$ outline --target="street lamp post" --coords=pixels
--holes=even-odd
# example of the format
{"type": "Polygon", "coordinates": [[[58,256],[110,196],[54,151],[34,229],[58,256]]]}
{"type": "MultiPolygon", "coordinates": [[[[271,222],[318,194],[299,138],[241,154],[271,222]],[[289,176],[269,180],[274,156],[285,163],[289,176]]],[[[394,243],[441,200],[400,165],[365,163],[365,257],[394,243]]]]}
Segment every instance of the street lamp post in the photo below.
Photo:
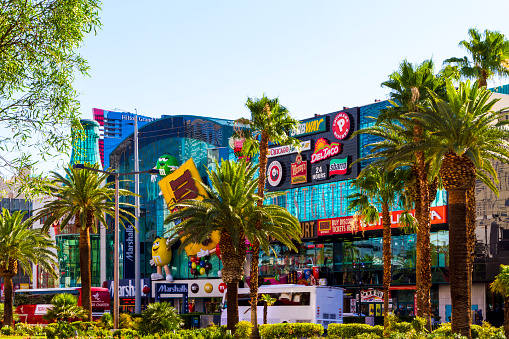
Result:
{"type": "Polygon", "coordinates": [[[86,166],[82,164],[74,164],[72,169],[85,169],[90,170],[96,172],[108,174],[114,176],[115,182],[115,195],[114,200],[115,206],[114,235],[114,309],[114,329],[118,329],[119,311],[119,177],[121,176],[143,174],[143,173],[158,174],[158,171],[154,169],[143,171],[122,173],[112,172],[101,170],[86,166]]]}

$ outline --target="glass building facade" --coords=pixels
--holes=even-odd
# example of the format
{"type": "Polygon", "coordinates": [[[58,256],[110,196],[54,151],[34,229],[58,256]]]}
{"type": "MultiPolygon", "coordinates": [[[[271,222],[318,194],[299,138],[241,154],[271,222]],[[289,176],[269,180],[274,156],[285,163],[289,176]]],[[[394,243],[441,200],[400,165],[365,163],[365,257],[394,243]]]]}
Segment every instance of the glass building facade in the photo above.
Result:
{"type": "MultiPolygon", "coordinates": [[[[155,167],[159,157],[165,154],[174,156],[180,165],[192,158],[198,170],[203,182],[207,183],[206,169],[214,167],[215,161],[229,158],[228,140],[233,132],[233,122],[229,120],[215,119],[191,116],[163,116],[162,118],[147,124],[139,129],[139,164],[140,172],[155,167]]],[[[148,277],[157,270],[150,264],[152,243],[156,236],[162,236],[169,229],[169,225],[164,225],[164,220],[168,213],[167,205],[160,193],[160,188],[158,184],[160,177],[153,181],[149,174],[140,174],[140,217],[139,221],[141,264],[141,277],[148,277]]],[[[110,154],[110,165],[120,173],[130,172],[134,171],[134,148],[132,136],[129,136],[110,154]]],[[[171,268],[173,277],[177,279],[195,278],[189,271],[189,259],[184,251],[179,255],[176,244],[173,249],[171,268]]],[[[134,278],[134,261],[127,259],[131,256],[126,254],[126,234],[125,230],[121,232],[120,247],[121,278],[125,279],[134,278]]],[[[215,256],[211,256],[210,261],[212,268],[206,277],[212,278],[217,277],[217,271],[221,269],[220,260],[215,256]]],[[[134,177],[126,176],[121,183],[121,188],[127,189],[134,192],[134,177]]],[[[113,251],[107,250],[107,262],[113,262],[113,251]]],[[[107,279],[112,280],[113,272],[110,266],[107,271],[107,279]]],[[[107,244],[112,244],[113,234],[108,231],[107,244]]],[[[129,202],[134,203],[133,197],[129,202]]]]}
{"type": "MultiPolygon", "coordinates": [[[[79,230],[73,224],[69,224],[62,230],[56,232],[55,236],[58,249],[58,259],[60,271],[60,287],[74,287],[81,286],[80,273],[79,248],[79,230]]],[[[93,164],[100,163],[99,144],[99,124],[93,120],[80,120],[83,130],[79,133],[73,133],[73,148],[71,156],[71,165],[88,163],[93,164]]],[[[101,286],[100,272],[101,268],[100,251],[99,251],[101,239],[98,233],[93,234],[92,229],[90,233],[91,251],[92,286],[101,286]]]]}

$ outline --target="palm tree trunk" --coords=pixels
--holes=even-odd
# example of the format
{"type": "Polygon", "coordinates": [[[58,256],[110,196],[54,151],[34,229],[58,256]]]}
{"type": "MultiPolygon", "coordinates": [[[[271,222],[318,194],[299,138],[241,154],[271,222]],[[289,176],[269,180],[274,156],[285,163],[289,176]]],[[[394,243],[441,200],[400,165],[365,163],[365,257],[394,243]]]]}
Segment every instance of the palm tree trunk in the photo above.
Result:
{"type": "Polygon", "coordinates": [[[228,282],[227,285],[227,329],[231,331],[232,335],[234,333],[236,324],[239,322],[239,312],[238,307],[232,307],[231,308],[232,304],[237,304],[238,292],[238,282],[228,282]]]}
{"type": "Polygon", "coordinates": [[[384,301],[384,337],[389,337],[389,320],[388,316],[389,308],[389,291],[391,280],[391,262],[392,258],[391,249],[391,224],[389,208],[387,204],[383,204],[382,207],[383,240],[383,260],[384,270],[383,279],[384,301]]]}
{"type": "Polygon", "coordinates": [[[219,245],[223,264],[222,279],[227,285],[227,327],[233,334],[235,330],[235,325],[239,322],[238,301],[238,282],[242,279],[243,273],[243,265],[245,261],[245,253],[246,249],[245,240],[245,235],[243,230],[239,231],[238,239],[239,243],[237,250],[233,244],[233,240],[230,233],[227,229],[222,229],[219,245]]]}
{"type": "Polygon", "coordinates": [[[2,327],[7,326],[12,327],[14,326],[13,313],[13,297],[12,299],[13,292],[12,275],[3,275],[4,281],[4,316],[2,324],[2,327]]]}
{"type": "MultiPolygon", "coordinates": [[[[90,229],[84,224],[80,229],[79,247],[80,255],[81,288],[81,296],[82,306],[88,313],[87,317],[87,321],[92,321],[92,311],[91,288],[91,256],[90,233],[90,229]]],[[[119,310],[113,310],[116,312],[119,310]]]]}
{"type": "Polygon", "coordinates": [[[471,302],[469,274],[469,261],[470,255],[468,251],[468,236],[466,220],[467,218],[467,208],[466,189],[449,189],[449,248],[450,263],[449,268],[452,310],[452,321],[451,328],[453,333],[458,333],[471,339],[470,323],[471,325],[471,302]]]}
{"type": "MultiPolygon", "coordinates": [[[[252,245],[251,243],[253,249],[251,261],[250,274],[250,285],[251,307],[251,323],[253,327],[250,338],[255,339],[260,338],[257,315],[258,289],[259,263],[259,254],[260,244],[256,239],[252,245]]],[[[257,203],[258,206],[263,206],[263,201],[265,185],[267,160],[268,142],[268,137],[266,133],[262,131],[261,136],[260,144],[259,167],[258,194],[261,198],[257,203]]],[[[270,114],[270,109],[267,104],[266,108],[268,116],[270,114]]],[[[259,220],[257,224],[258,230],[261,226],[259,220]]]]}
{"type": "Polygon", "coordinates": [[[267,324],[267,319],[268,307],[267,302],[265,302],[263,312],[263,324],[267,324]]]}
{"type": "Polygon", "coordinates": [[[509,297],[505,297],[504,300],[504,330],[506,338],[509,338],[509,297]]]}
{"type": "MultiPolygon", "coordinates": [[[[418,178],[417,178],[414,189],[415,193],[414,199],[415,207],[415,216],[417,220],[419,227],[416,233],[416,292],[423,289],[422,284],[422,268],[423,262],[422,255],[423,249],[421,248],[422,242],[422,234],[421,230],[422,218],[422,212],[420,194],[420,184],[418,178]]],[[[418,293],[417,294],[416,316],[423,317],[423,305],[422,294],[418,293]]],[[[415,172],[418,172],[417,168],[415,168],[415,172]]]]}
{"type": "Polygon", "coordinates": [[[430,298],[431,280],[431,263],[430,234],[431,228],[429,195],[427,178],[428,174],[427,167],[424,160],[424,152],[416,152],[417,163],[418,161],[419,188],[421,203],[421,218],[418,232],[420,235],[419,243],[421,264],[420,267],[421,286],[417,291],[418,295],[416,299],[421,300],[420,305],[423,309],[418,311],[426,320],[426,329],[431,333],[431,302],[430,298]]]}

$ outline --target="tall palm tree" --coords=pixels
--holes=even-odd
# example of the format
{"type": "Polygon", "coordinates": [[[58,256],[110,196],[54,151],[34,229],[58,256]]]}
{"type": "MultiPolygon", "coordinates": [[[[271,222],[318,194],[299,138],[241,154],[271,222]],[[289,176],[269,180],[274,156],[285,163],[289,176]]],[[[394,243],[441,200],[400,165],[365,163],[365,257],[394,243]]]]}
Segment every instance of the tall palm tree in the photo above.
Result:
{"type": "MultiPolygon", "coordinates": [[[[38,210],[36,218],[45,219],[44,226],[45,231],[56,222],[60,222],[61,229],[65,228],[69,223],[73,223],[80,231],[79,243],[82,298],[82,306],[88,312],[87,319],[91,321],[92,311],[91,288],[91,257],[90,230],[96,231],[98,222],[107,225],[105,218],[107,214],[114,218],[115,210],[114,198],[115,189],[111,187],[115,182],[106,183],[108,174],[100,173],[85,169],[74,169],[70,165],[65,171],[66,176],[51,171],[52,179],[52,184],[47,187],[50,195],[56,199],[51,201],[38,210]]],[[[135,218],[131,213],[121,208],[119,215],[120,223],[129,222],[128,217],[135,218]]],[[[119,189],[119,196],[132,196],[135,194],[123,189],[119,189]]],[[[98,169],[99,165],[86,164],[86,166],[98,169]]],[[[130,204],[123,202],[119,204],[128,207],[135,207],[130,204]]]]}
{"type": "MultiPolygon", "coordinates": [[[[248,98],[246,105],[249,109],[251,113],[250,119],[240,118],[236,122],[247,129],[238,129],[238,134],[246,140],[243,146],[243,153],[250,157],[259,154],[259,165],[258,190],[259,199],[258,204],[259,208],[263,205],[266,174],[268,145],[270,141],[274,144],[291,144],[300,148],[300,141],[289,136],[291,130],[295,128],[298,122],[290,116],[288,109],[280,104],[278,98],[270,99],[264,95],[261,99],[255,98],[248,98]]],[[[250,289],[252,310],[251,311],[251,321],[253,328],[250,338],[259,338],[257,315],[257,311],[256,307],[258,299],[259,252],[260,248],[259,240],[255,239],[251,244],[253,248],[250,273],[250,289]]],[[[257,228],[261,227],[261,221],[257,221],[257,228]]]]}
{"type": "Polygon", "coordinates": [[[473,248],[469,225],[471,218],[469,208],[475,200],[475,181],[477,177],[498,195],[498,191],[493,182],[498,182],[496,173],[491,163],[492,158],[509,164],[509,132],[505,127],[509,122],[500,120],[500,111],[493,111],[493,106],[498,100],[490,100],[491,92],[475,83],[460,83],[457,90],[449,80],[445,102],[431,92],[431,108],[425,112],[408,114],[410,118],[417,118],[422,127],[430,132],[429,137],[405,148],[402,152],[413,152],[421,150],[433,155],[433,170],[438,171],[449,198],[449,232],[450,272],[452,311],[452,331],[470,337],[471,281],[471,261],[473,248]]]}
{"type": "Polygon", "coordinates": [[[202,184],[209,196],[202,201],[196,200],[189,200],[173,205],[172,208],[179,208],[177,212],[171,214],[166,218],[165,223],[181,219],[182,222],[170,229],[170,238],[178,237],[182,238],[181,250],[191,243],[199,243],[208,238],[211,232],[217,231],[221,232],[219,245],[223,262],[222,277],[227,286],[227,328],[233,330],[238,321],[237,286],[243,275],[243,267],[246,249],[245,240],[264,239],[259,243],[264,251],[270,252],[269,236],[279,240],[292,249],[296,248],[291,239],[299,239],[301,230],[298,221],[283,208],[275,205],[258,206],[259,195],[255,194],[258,182],[254,177],[258,168],[241,159],[237,162],[223,161],[220,165],[216,164],[216,172],[207,170],[212,187],[208,187],[202,184]],[[256,228],[255,221],[260,220],[261,228],[256,228]]]}
{"type": "MultiPolygon", "coordinates": [[[[425,109],[425,105],[430,93],[436,93],[443,94],[445,87],[444,77],[435,75],[433,60],[426,60],[420,64],[414,65],[404,59],[400,64],[399,70],[392,73],[387,81],[383,82],[382,86],[391,89],[390,96],[392,106],[383,111],[376,120],[378,124],[388,120],[397,121],[398,124],[389,123],[382,127],[391,129],[405,142],[417,141],[422,137],[424,132],[420,126],[415,123],[415,119],[408,118],[406,114],[410,112],[421,112],[425,109]]],[[[409,165],[413,167],[416,178],[414,192],[418,192],[415,202],[416,217],[419,223],[417,231],[416,289],[417,293],[417,315],[425,317],[428,330],[431,330],[431,271],[430,232],[431,228],[430,211],[430,204],[435,198],[429,194],[429,166],[426,162],[426,157],[424,151],[418,151],[402,163],[393,164],[394,166],[409,165]]],[[[435,178],[431,178],[431,184],[436,186],[435,178]]],[[[396,148],[400,146],[395,144],[396,148]]]]}
{"type": "Polygon", "coordinates": [[[202,200],[186,200],[173,206],[177,211],[169,215],[165,220],[165,224],[181,219],[182,221],[170,229],[170,238],[178,237],[182,238],[181,250],[191,243],[200,243],[209,237],[212,232],[217,231],[221,232],[219,244],[223,264],[222,279],[227,285],[227,328],[233,332],[239,319],[237,298],[238,284],[242,279],[246,248],[245,239],[246,218],[257,198],[255,193],[257,184],[252,178],[256,172],[256,167],[251,167],[246,161],[242,160],[238,162],[223,161],[220,165],[216,165],[216,171],[207,171],[212,187],[203,186],[209,195],[202,200]]]}
{"type": "Polygon", "coordinates": [[[505,77],[509,75],[509,42],[501,32],[486,30],[482,34],[477,28],[470,28],[468,32],[470,40],[464,40],[459,43],[459,46],[464,48],[471,56],[471,61],[466,55],[462,58],[453,57],[444,61],[444,63],[455,66],[462,77],[477,80],[480,87],[487,87],[487,81],[496,75],[505,77]]]}
{"type": "Polygon", "coordinates": [[[504,330],[506,337],[509,337],[509,265],[500,265],[500,273],[496,277],[494,281],[490,285],[490,290],[495,293],[502,295],[504,299],[504,330]]]}
{"type": "Polygon", "coordinates": [[[389,321],[388,317],[389,301],[389,289],[391,281],[391,263],[392,259],[391,248],[391,222],[390,213],[396,206],[395,202],[397,197],[403,192],[406,181],[411,173],[409,170],[397,169],[393,171],[386,171],[374,166],[369,166],[363,170],[359,176],[352,183],[352,187],[356,188],[357,192],[352,194],[346,198],[350,200],[348,208],[355,211],[362,221],[366,223],[378,222],[380,213],[382,214],[383,237],[383,254],[384,270],[383,279],[384,301],[384,337],[389,337],[389,321]]]}
{"type": "Polygon", "coordinates": [[[52,275],[56,278],[57,276],[54,269],[57,265],[56,256],[52,250],[56,248],[53,242],[48,235],[44,234],[38,229],[30,229],[33,223],[33,219],[29,218],[23,222],[26,212],[15,211],[11,214],[5,207],[0,215],[0,275],[4,280],[4,293],[5,297],[4,306],[4,314],[2,326],[13,326],[13,302],[12,298],[13,290],[12,279],[18,272],[19,267],[31,277],[32,273],[31,263],[41,266],[44,270],[52,275]]]}

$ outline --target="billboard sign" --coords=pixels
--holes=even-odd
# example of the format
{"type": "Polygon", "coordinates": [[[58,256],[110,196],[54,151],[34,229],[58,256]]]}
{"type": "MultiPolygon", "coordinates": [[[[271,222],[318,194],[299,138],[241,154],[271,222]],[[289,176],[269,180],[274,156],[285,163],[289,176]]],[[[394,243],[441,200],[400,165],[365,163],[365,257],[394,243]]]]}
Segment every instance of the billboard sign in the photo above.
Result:
{"type": "Polygon", "coordinates": [[[298,184],[307,182],[307,161],[303,161],[301,155],[299,154],[296,158],[295,163],[291,163],[291,183],[294,184],[298,184]]]}
{"type": "Polygon", "coordinates": [[[296,128],[291,131],[290,134],[292,137],[296,137],[308,135],[327,131],[326,130],[326,117],[322,116],[314,119],[299,123],[296,128]]]}
{"type": "MultiPolygon", "coordinates": [[[[290,145],[287,145],[283,146],[278,146],[280,147],[271,148],[268,150],[268,154],[267,156],[268,158],[281,156],[289,154],[298,153],[297,149],[294,147],[290,145]]],[[[310,150],[311,148],[311,143],[310,139],[305,141],[301,141],[301,152],[310,150]]]]}

